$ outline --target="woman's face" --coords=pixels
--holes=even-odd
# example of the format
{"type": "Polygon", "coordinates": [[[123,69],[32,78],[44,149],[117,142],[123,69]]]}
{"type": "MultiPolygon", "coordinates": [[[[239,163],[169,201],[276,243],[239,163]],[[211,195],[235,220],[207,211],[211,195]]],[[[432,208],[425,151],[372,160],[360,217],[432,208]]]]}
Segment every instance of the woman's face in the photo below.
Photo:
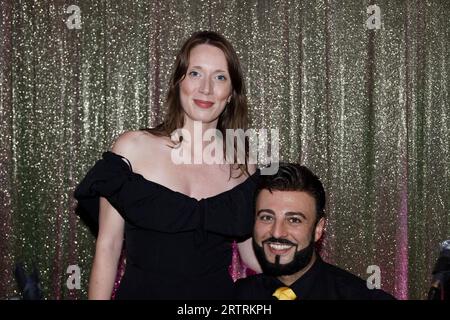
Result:
{"type": "Polygon", "coordinates": [[[231,98],[232,90],[231,80],[229,74],[226,58],[222,50],[214,46],[206,44],[201,44],[191,49],[188,68],[185,77],[180,84],[180,99],[182,107],[185,113],[185,120],[201,121],[203,123],[211,124],[215,123],[231,98]]]}

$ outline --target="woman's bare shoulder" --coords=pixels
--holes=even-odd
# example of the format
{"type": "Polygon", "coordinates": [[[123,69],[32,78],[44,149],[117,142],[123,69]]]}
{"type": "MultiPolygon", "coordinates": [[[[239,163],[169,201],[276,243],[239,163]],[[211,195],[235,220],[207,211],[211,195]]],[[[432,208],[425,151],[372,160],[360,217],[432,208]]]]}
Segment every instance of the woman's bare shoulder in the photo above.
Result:
{"type": "Polygon", "coordinates": [[[113,152],[126,157],[134,152],[139,147],[142,142],[143,136],[145,133],[141,131],[126,131],[118,136],[114,142],[111,149],[113,152]]]}
{"type": "Polygon", "coordinates": [[[241,168],[236,164],[235,164],[231,166],[231,167],[233,174],[232,176],[241,178],[241,180],[245,180],[248,177],[252,175],[256,172],[257,168],[258,167],[254,164],[247,164],[247,172],[243,172],[241,168]]]}
{"type": "Polygon", "coordinates": [[[247,172],[243,172],[237,165],[232,166],[232,177],[235,179],[231,179],[232,181],[232,185],[233,187],[241,183],[242,183],[255,173],[258,167],[254,164],[249,164],[248,163],[247,168],[248,174],[247,172]]]}
{"type": "Polygon", "coordinates": [[[256,164],[248,164],[248,171],[250,175],[252,175],[256,172],[257,168],[256,164]]]}
{"type": "Polygon", "coordinates": [[[143,158],[147,158],[151,154],[155,159],[161,151],[162,152],[165,145],[170,139],[161,136],[157,136],[145,130],[138,130],[134,131],[127,131],[123,133],[117,138],[113,144],[112,149],[113,152],[126,158],[133,163],[137,164],[142,161],[143,158]]]}

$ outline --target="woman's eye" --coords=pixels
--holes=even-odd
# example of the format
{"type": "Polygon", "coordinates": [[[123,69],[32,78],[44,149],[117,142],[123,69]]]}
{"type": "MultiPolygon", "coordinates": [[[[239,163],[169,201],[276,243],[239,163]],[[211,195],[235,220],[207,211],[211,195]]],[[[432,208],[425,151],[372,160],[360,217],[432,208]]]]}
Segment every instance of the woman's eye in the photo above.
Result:
{"type": "Polygon", "coordinates": [[[225,81],[227,78],[223,75],[218,75],[217,78],[218,80],[225,81]]]}
{"type": "Polygon", "coordinates": [[[192,70],[194,71],[190,71],[189,74],[191,77],[196,77],[200,75],[200,73],[196,71],[192,70]]]}

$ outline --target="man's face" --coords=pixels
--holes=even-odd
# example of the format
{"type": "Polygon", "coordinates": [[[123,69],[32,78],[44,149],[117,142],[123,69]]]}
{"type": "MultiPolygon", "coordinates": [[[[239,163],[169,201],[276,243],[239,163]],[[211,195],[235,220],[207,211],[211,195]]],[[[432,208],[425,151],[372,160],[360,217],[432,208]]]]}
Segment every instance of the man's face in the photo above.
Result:
{"type": "MultiPolygon", "coordinates": [[[[303,263],[299,262],[299,255],[297,253],[311,245],[321,237],[323,232],[324,220],[322,219],[316,224],[316,207],[315,200],[312,196],[305,192],[297,191],[270,191],[263,189],[259,194],[256,201],[256,219],[254,229],[254,241],[256,245],[262,249],[266,261],[271,264],[281,267],[288,265],[293,262],[300,266],[300,269],[304,267],[303,263]]],[[[308,255],[308,263],[311,259],[308,255]]]]}

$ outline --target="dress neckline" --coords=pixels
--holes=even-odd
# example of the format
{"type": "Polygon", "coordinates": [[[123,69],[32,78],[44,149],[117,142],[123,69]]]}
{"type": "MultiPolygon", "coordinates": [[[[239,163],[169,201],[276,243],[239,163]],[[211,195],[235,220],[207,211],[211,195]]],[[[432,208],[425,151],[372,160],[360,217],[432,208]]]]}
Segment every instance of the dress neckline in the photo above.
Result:
{"type": "Polygon", "coordinates": [[[137,177],[146,183],[150,184],[165,191],[169,193],[176,194],[183,198],[188,199],[195,202],[199,202],[213,199],[221,197],[226,195],[226,194],[234,192],[241,188],[245,186],[256,177],[260,175],[260,169],[257,168],[254,173],[247,177],[247,179],[231,188],[219,193],[212,196],[207,197],[199,199],[190,196],[186,194],[179,191],[174,190],[160,183],[145,178],[142,174],[134,172],[132,168],[131,162],[126,158],[122,156],[111,151],[104,152],[113,156],[120,160],[121,163],[126,166],[130,173],[131,174],[137,177]],[[123,161],[125,159],[126,163],[123,161]]]}

